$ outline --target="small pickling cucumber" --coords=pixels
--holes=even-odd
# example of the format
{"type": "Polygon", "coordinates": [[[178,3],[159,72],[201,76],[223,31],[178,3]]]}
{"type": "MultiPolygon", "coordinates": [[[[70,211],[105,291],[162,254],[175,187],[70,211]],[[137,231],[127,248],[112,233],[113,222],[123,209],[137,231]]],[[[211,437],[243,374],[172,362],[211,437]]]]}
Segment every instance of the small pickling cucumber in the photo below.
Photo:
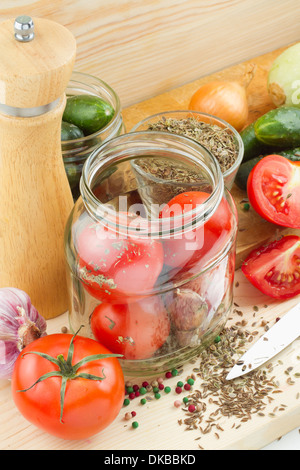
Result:
{"type": "Polygon", "coordinates": [[[247,182],[249,175],[251,171],[254,167],[263,157],[262,155],[242,163],[240,166],[235,178],[235,184],[241,189],[246,191],[247,187],[247,182]]]}
{"type": "Polygon", "coordinates": [[[108,102],[98,97],[91,95],[75,95],[67,98],[66,106],[63,115],[63,121],[71,123],[82,129],[85,135],[89,135],[94,133],[106,126],[111,120],[114,114],[114,109],[108,102]]]}
{"type": "Polygon", "coordinates": [[[278,152],[275,152],[279,155],[283,156],[292,161],[299,161],[300,163],[300,147],[296,147],[296,148],[284,150],[282,150],[278,152]]]}
{"type": "Polygon", "coordinates": [[[268,112],[259,118],[257,120],[254,125],[255,134],[257,139],[263,144],[276,147],[287,148],[295,147],[300,145],[300,109],[298,108],[287,106],[282,106],[268,112]]]}
{"type": "MultiPolygon", "coordinates": [[[[250,173],[252,169],[265,155],[260,155],[256,157],[241,164],[235,178],[235,182],[238,187],[243,190],[247,190],[247,181],[250,173]]],[[[298,147],[296,148],[273,152],[274,154],[283,156],[284,157],[291,161],[300,161],[300,148],[298,147]]],[[[268,153],[269,156],[272,153],[268,153]]]]}
{"type": "Polygon", "coordinates": [[[76,139],[84,137],[84,132],[78,127],[71,123],[66,122],[62,121],[61,130],[61,141],[67,141],[76,139]]]}
{"type": "Polygon", "coordinates": [[[255,123],[253,121],[253,123],[247,126],[240,134],[241,137],[244,145],[244,151],[243,162],[245,162],[263,153],[265,153],[265,150],[266,146],[256,138],[254,127],[255,123]]]}

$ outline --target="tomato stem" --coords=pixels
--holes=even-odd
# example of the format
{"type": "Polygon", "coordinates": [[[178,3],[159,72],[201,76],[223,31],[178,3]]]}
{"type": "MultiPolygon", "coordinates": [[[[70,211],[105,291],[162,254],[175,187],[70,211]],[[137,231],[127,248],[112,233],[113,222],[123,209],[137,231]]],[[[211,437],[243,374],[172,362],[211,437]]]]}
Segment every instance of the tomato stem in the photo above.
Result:
{"type": "Polygon", "coordinates": [[[72,365],[72,361],[74,352],[74,340],[83,326],[82,324],[77,332],[72,337],[68,351],[67,359],[64,358],[63,354],[60,354],[55,358],[47,354],[36,351],[29,351],[22,354],[22,357],[28,354],[35,354],[49,361],[57,366],[59,370],[54,371],[47,373],[42,376],[27,389],[17,390],[17,392],[25,392],[31,389],[38,383],[51,377],[60,377],[62,378],[60,393],[60,422],[63,424],[62,420],[66,388],[67,381],[79,378],[90,380],[104,380],[106,377],[102,368],[103,377],[97,376],[87,373],[82,372],[77,374],[78,369],[83,366],[92,361],[113,357],[124,357],[119,354],[99,354],[88,356],[82,359],[74,365],[72,365]]]}

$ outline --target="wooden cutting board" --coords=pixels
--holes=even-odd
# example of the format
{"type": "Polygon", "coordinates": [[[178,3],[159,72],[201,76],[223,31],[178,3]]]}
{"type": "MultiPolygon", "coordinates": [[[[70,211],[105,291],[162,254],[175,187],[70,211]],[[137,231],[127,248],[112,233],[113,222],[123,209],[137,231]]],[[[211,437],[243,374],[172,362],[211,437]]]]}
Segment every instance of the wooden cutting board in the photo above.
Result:
{"type": "MultiPolygon", "coordinates": [[[[300,340],[298,339],[266,365],[265,369],[277,385],[277,393],[271,393],[271,401],[266,400],[266,406],[261,417],[256,413],[247,421],[240,423],[233,417],[222,417],[216,422],[224,431],[213,427],[211,432],[203,434],[199,427],[188,431],[185,425],[178,424],[187,417],[183,407],[175,408],[174,401],[189,393],[178,395],[174,392],[177,380],[185,380],[199,364],[199,360],[179,368],[180,375],[165,381],[165,385],[170,385],[172,390],[168,395],[163,393],[159,400],[153,399],[143,406],[139,404],[139,399],[134,399],[127,408],[122,408],[118,417],[107,429],[92,438],[80,441],[65,441],[44,433],[26,421],[15,407],[11,397],[10,383],[4,380],[0,381],[0,447],[4,450],[106,450],[107,456],[118,450],[191,450],[196,451],[202,448],[208,450],[234,449],[239,450],[253,450],[261,448],[300,425],[300,377],[300,340]],[[131,422],[124,419],[125,413],[135,410],[137,414],[135,418],[139,425],[138,429],[132,429],[131,422]]],[[[264,322],[270,326],[300,300],[295,299],[284,302],[276,302],[265,296],[252,286],[242,274],[240,270],[236,270],[234,297],[235,305],[227,326],[236,325],[257,340],[265,331],[264,322]]],[[[124,116],[128,132],[139,121],[148,115],[167,110],[185,109],[192,94],[201,84],[213,78],[237,79],[244,70],[244,64],[240,64],[162,95],[130,107],[124,110],[124,116]]],[[[243,213],[240,202],[246,195],[234,187],[232,193],[236,201],[239,214],[239,231],[237,253],[239,263],[249,250],[270,238],[282,233],[281,229],[265,222],[251,210],[243,213]]],[[[251,61],[257,64],[256,76],[249,89],[250,122],[272,107],[266,91],[266,80],[268,69],[280,50],[255,59],[251,61]]],[[[68,326],[67,313],[54,319],[48,320],[48,333],[60,332],[62,326],[68,326]]],[[[209,416],[215,409],[213,404],[208,402],[202,428],[206,427],[209,416]]],[[[201,389],[203,383],[197,376],[193,390],[201,389]]],[[[152,378],[144,377],[133,381],[139,384],[144,380],[152,378]]]]}
{"type": "MultiPolygon", "coordinates": [[[[11,397],[10,385],[8,381],[0,380],[0,449],[8,450],[105,450],[107,456],[118,450],[162,450],[164,454],[168,450],[184,450],[199,451],[200,447],[206,450],[255,450],[260,449],[300,425],[300,378],[296,378],[295,374],[300,374],[300,337],[292,344],[263,367],[269,379],[273,377],[278,385],[278,393],[269,393],[271,403],[265,398],[266,406],[262,412],[264,416],[253,414],[250,420],[244,422],[234,417],[221,416],[216,422],[224,431],[219,430],[215,425],[209,433],[203,434],[199,427],[200,425],[204,431],[208,424],[210,414],[215,411],[215,405],[209,402],[209,397],[205,400],[207,406],[202,423],[195,429],[187,430],[184,424],[180,425],[179,421],[188,418],[183,406],[175,409],[174,401],[189,395],[189,391],[176,395],[175,388],[178,380],[184,381],[200,363],[197,358],[194,363],[187,363],[182,367],[178,367],[179,375],[170,379],[165,379],[164,384],[172,387],[169,395],[162,392],[159,400],[153,399],[153,392],[144,395],[152,400],[141,406],[138,397],[131,401],[129,406],[123,407],[115,421],[102,432],[88,439],[77,441],[66,441],[47,434],[27,422],[15,407],[11,397]],[[128,421],[124,419],[126,412],[136,411],[135,419],[139,424],[138,429],[132,429],[131,424],[133,420],[128,421]],[[292,385],[288,383],[289,378],[293,381],[292,385]]],[[[236,274],[234,300],[238,306],[233,311],[227,325],[237,324],[243,331],[249,331],[255,339],[265,332],[262,321],[272,326],[277,318],[285,314],[298,300],[292,300],[282,303],[272,301],[252,286],[238,270],[236,274]],[[241,322],[248,323],[244,326],[239,326],[241,322]]],[[[61,332],[61,327],[68,324],[67,315],[65,314],[54,319],[48,320],[48,334],[61,332]]],[[[192,391],[202,390],[203,382],[197,376],[192,391]]],[[[131,381],[139,385],[145,380],[150,381],[154,378],[142,377],[131,381]]]]}
{"type": "MultiPolygon", "coordinates": [[[[188,109],[189,102],[194,92],[202,85],[210,81],[217,79],[228,80],[239,80],[243,76],[248,64],[256,64],[256,72],[254,78],[247,89],[248,93],[249,116],[247,125],[274,107],[268,94],[267,87],[267,78],[270,67],[275,59],[286,47],[277,50],[250,60],[187,84],[163,94],[129,107],[123,111],[124,120],[127,132],[131,130],[133,126],[143,119],[150,115],[166,111],[183,110],[188,109]]],[[[246,212],[243,210],[244,200],[247,196],[246,192],[241,190],[235,185],[231,191],[237,206],[239,221],[239,230],[237,240],[237,251],[236,266],[239,267],[249,252],[267,241],[276,237],[280,234],[287,233],[294,233],[289,229],[285,229],[274,225],[264,220],[252,209],[246,212]]],[[[198,73],[201,74],[201,68],[198,73]]]]}

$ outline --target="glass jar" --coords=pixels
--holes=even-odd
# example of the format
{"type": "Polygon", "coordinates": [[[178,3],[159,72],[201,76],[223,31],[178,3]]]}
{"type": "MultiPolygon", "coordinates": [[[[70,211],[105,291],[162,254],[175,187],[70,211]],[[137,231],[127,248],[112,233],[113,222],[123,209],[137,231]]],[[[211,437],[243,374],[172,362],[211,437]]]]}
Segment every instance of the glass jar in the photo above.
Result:
{"type": "MultiPolygon", "coordinates": [[[[211,126],[217,126],[225,131],[229,137],[233,136],[234,150],[236,154],[235,159],[230,167],[225,166],[223,173],[225,187],[230,191],[234,183],[235,178],[241,164],[244,154],[244,146],[243,141],[239,133],[230,124],[218,117],[205,113],[193,111],[181,110],[176,111],[168,111],[159,113],[149,116],[138,123],[132,128],[131,132],[152,130],[152,129],[158,122],[179,121],[183,121],[191,118],[196,120],[201,123],[209,124],[211,126]]],[[[191,132],[189,128],[178,129],[178,133],[181,135],[191,136],[191,132]]],[[[232,148],[224,158],[224,163],[232,158],[232,148]]],[[[199,133],[199,137],[202,143],[209,140],[205,135],[199,133]]],[[[175,128],[172,124],[167,127],[170,132],[175,132],[175,128]]],[[[218,160],[219,151],[217,156],[215,155],[218,160]]]]}
{"type": "Polygon", "coordinates": [[[123,355],[121,362],[125,374],[129,376],[152,375],[175,367],[192,358],[211,343],[223,328],[231,310],[235,264],[235,245],[237,229],[236,209],[230,193],[225,189],[220,167],[210,153],[194,140],[170,133],[149,131],[125,134],[107,142],[91,154],[83,169],[80,185],[81,196],[77,201],[66,225],[65,244],[70,301],[69,316],[70,327],[74,332],[82,325],[81,334],[97,339],[112,351],[123,355]],[[141,178],[136,168],[145,165],[150,168],[149,181],[141,178]],[[189,174],[197,172],[198,182],[189,183],[189,174]],[[170,177],[162,182],[159,177],[161,172],[169,171],[170,177]]]}
{"type": "Polygon", "coordinates": [[[115,91],[108,85],[97,77],[79,72],[73,72],[66,91],[67,98],[71,96],[86,94],[95,96],[101,98],[110,104],[115,111],[113,118],[105,127],[90,135],[77,139],[62,141],[62,154],[65,168],[73,196],[75,201],[80,195],[79,184],[83,166],[90,153],[106,141],[119,135],[125,132],[125,128],[121,112],[121,106],[119,98],[115,91]]]}

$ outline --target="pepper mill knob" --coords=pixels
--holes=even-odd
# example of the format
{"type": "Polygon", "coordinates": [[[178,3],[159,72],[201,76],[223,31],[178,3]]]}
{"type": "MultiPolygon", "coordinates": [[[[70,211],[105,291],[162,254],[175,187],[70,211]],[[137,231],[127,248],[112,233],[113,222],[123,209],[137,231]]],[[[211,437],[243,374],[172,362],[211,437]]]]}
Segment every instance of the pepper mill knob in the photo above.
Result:
{"type": "Polygon", "coordinates": [[[14,25],[15,37],[18,41],[23,42],[27,42],[31,41],[34,37],[34,24],[32,18],[26,15],[21,15],[23,16],[18,16],[15,20],[14,25]]]}

